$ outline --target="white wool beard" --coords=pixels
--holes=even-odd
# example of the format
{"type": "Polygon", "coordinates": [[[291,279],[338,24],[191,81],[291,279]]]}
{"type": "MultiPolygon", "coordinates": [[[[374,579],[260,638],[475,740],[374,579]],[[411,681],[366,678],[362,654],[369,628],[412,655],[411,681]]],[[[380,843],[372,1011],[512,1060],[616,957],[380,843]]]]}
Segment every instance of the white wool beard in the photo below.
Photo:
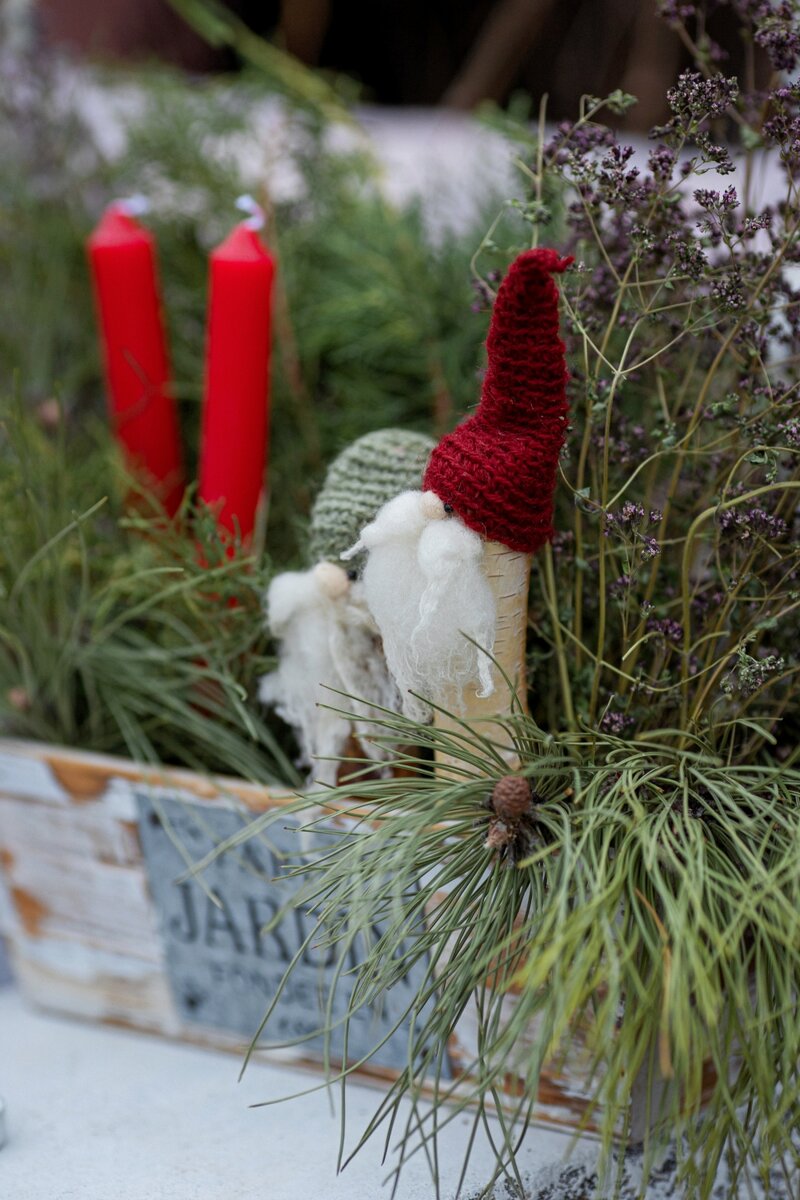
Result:
{"type": "Polygon", "coordinates": [[[356,723],[354,731],[367,755],[377,761],[382,761],[389,757],[388,751],[365,740],[379,730],[369,720],[377,715],[373,706],[400,712],[401,702],[397,687],[388,669],[377,627],[368,608],[362,582],[356,582],[347,597],[337,604],[336,620],[332,623],[329,644],[333,660],[342,681],[342,690],[356,700],[342,701],[342,707],[349,708],[361,719],[356,723]]]}
{"type": "Polygon", "coordinates": [[[288,572],[274,578],[267,595],[267,615],[269,627],[280,643],[278,668],[260,681],[259,698],[296,730],[304,765],[310,768],[310,777],[324,784],[335,784],[338,768],[336,761],[314,761],[342,756],[351,733],[357,735],[366,755],[379,762],[389,756],[387,751],[364,740],[375,728],[360,721],[355,725],[326,706],[339,706],[365,718],[376,715],[369,702],[399,711],[399,698],[383,658],[376,629],[356,586],[334,595],[325,586],[318,567],[305,572],[288,572]],[[331,688],[359,697],[359,703],[334,695],[331,688]]]}
{"type": "Polygon", "coordinates": [[[483,568],[484,547],[480,536],[467,528],[457,517],[428,516],[432,510],[430,493],[404,493],[388,503],[362,532],[361,541],[368,552],[363,582],[367,603],[382,636],[385,658],[403,697],[403,713],[419,721],[430,720],[430,707],[409,693],[413,691],[439,705],[461,708],[461,691],[473,684],[481,697],[493,692],[492,664],[486,652],[492,653],[496,632],[496,604],[483,568]]]}

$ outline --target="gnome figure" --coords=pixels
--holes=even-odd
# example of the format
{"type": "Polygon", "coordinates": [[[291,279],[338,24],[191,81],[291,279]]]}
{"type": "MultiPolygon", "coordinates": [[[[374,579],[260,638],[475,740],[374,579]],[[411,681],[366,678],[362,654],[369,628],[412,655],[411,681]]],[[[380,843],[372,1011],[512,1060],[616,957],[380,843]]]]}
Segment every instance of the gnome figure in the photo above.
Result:
{"type": "Polygon", "coordinates": [[[551,538],[556,471],[567,424],[565,348],[559,336],[558,293],[552,277],[572,262],[548,249],[534,249],[516,258],[499,288],[487,341],[488,365],[478,409],[433,449],[419,491],[407,491],[390,500],[362,530],[359,539],[342,557],[368,554],[363,573],[364,596],[381,636],[387,663],[402,695],[403,712],[419,721],[430,717],[429,701],[452,711],[496,715],[509,709],[514,698],[524,705],[527,594],[531,555],[551,538]]]}
{"type": "MultiPolygon", "coordinates": [[[[264,704],[274,707],[279,716],[295,729],[301,749],[301,761],[317,782],[335,785],[339,759],[345,752],[353,730],[352,723],[331,709],[338,706],[368,720],[370,703],[397,711],[399,707],[398,691],[386,668],[374,622],[343,567],[324,561],[308,571],[283,573],[273,580],[267,595],[267,617],[269,628],[280,644],[278,669],[260,680],[259,697],[264,704]],[[358,701],[335,695],[336,691],[357,697],[358,701]]],[[[360,744],[366,755],[379,762],[384,756],[382,749],[370,743],[362,726],[360,744]]]]}
{"type": "Polygon", "coordinates": [[[434,444],[426,435],[390,428],[365,435],[343,451],[331,465],[312,512],[310,538],[313,568],[276,575],[266,596],[267,625],[279,645],[278,668],[260,681],[259,698],[296,730],[303,766],[308,767],[311,780],[335,785],[339,767],[338,759],[350,751],[381,763],[389,754],[371,739],[376,708],[400,711],[400,694],[386,664],[377,627],[366,603],[356,564],[348,571],[338,563],[341,553],[388,499],[403,489],[418,485],[434,444]],[[331,708],[352,713],[356,720],[345,718],[331,708]]]}

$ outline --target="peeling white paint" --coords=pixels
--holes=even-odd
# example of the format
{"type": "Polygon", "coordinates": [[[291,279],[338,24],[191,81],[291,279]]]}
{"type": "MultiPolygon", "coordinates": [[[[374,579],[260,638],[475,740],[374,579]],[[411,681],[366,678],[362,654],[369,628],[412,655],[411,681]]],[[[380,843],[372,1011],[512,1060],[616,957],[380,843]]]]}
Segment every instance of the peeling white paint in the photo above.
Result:
{"type": "Polygon", "coordinates": [[[51,804],[66,805],[70,803],[69,794],[57,782],[47,764],[30,755],[3,749],[0,753],[0,795],[25,797],[51,804]]]}

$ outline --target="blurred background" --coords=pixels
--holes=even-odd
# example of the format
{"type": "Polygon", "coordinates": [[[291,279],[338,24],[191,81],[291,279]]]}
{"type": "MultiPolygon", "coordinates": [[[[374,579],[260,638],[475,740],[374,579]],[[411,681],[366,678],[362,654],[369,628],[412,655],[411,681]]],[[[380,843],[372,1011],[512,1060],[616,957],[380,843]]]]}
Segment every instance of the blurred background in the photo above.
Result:
{"type": "MultiPolygon", "coordinates": [[[[551,116],[562,118],[574,115],[581,94],[605,95],[616,87],[638,96],[639,104],[627,119],[628,127],[645,131],[666,117],[664,93],[690,55],[678,36],[659,19],[654,0],[351,0],[347,4],[330,0],[234,0],[223,6],[250,30],[273,41],[308,66],[346,75],[357,82],[362,100],[382,105],[419,105],[471,110],[487,99],[503,104],[520,89],[536,98],[547,92],[551,116]]],[[[44,44],[107,59],[160,59],[195,72],[236,71],[238,64],[235,51],[211,45],[179,13],[192,19],[192,0],[171,4],[166,0],[6,0],[19,20],[28,20],[44,44]]],[[[734,74],[741,68],[744,49],[738,31],[738,19],[726,5],[709,16],[706,29],[713,56],[724,56],[734,74]]],[[[680,13],[688,7],[669,0],[660,7],[680,13]]]]}

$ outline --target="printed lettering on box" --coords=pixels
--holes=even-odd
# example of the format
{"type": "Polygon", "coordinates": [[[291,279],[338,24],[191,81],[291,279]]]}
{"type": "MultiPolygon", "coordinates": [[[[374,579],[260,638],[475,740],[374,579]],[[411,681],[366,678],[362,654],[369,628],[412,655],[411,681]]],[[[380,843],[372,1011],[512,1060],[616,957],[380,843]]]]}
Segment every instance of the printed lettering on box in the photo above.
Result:
{"type": "MultiPolygon", "coordinates": [[[[185,1021],[242,1035],[247,1041],[255,1035],[292,959],[301,952],[260,1044],[267,1046],[306,1038],[298,1049],[308,1058],[322,1057],[324,1046],[323,1026],[330,1027],[329,1056],[334,1062],[344,1057],[345,1028],[342,1023],[352,991],[358,950],[354,944],[342,965],[339,948],[319,945],[317,937],[302,948],[317,919],[299,906],[283,909],[302,881],[285,877],[288,863],[297,862],[301,840],[298,819],[286,814],[264,831],[216,857],[199,878],[182,879],[188,868],[244,827],[247,817],[229,809],[203,805],[175,795],[141,790],[137,791],[140,837],[151,890],[158,912],[165,949],[166,966],[177,1009],[185,1021]],[[330,1013],[326,1016],[332,984],[339,973],[330,1013]]],[[[361,1009],[351,1017],[347,1034],[347,1058],[355,1062],[380,1042],[384,1043],[369,1060],[372,1065],[401,1070],[407,1063],[409,1019],[405,1012],[423,982],[428,963],[422,958],[393,986],[378,1010],[361,1009]]],[[[335,830],[320,831],[327,850],[335,830]]]]}

